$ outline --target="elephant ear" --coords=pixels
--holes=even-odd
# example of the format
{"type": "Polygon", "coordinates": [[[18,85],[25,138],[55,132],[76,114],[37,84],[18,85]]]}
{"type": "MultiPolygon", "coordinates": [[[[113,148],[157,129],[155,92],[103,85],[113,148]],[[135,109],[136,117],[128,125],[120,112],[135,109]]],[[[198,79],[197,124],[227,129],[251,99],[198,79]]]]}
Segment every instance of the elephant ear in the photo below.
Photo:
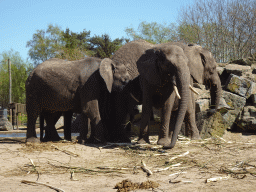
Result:
{"type": "Polygon", "coordinates": [[[157,64],[158,62],[158,55],[154,49],[149,49],[141,56],[137,62],[137,67],[140,75],[144,78],[151,84],[155,85],[159,85],[161,84],[161,80],[160,75],[157,64]]]}
{"type": "Polygon", "coordinates": [[[204,80],[204,71],[205,61],[205,57],[201,52],[201,46],[195,45],[190,45],[188,49],[189,50],[185,50],[185,54],[187,55],[189,61],[188,64],[190,72],[195,81],[200,84],[203,84],[204,80]]]}
{"type": "Polygon", "coordinates": [[[112,89],[113,79],[113,73],[112,66],[113,68],[112,60],[108,58],[106,58],[102,60],[100,64],[99,71],[101,76],[104,80],[106,84],[108,90],[110,93],[112,89]]]}

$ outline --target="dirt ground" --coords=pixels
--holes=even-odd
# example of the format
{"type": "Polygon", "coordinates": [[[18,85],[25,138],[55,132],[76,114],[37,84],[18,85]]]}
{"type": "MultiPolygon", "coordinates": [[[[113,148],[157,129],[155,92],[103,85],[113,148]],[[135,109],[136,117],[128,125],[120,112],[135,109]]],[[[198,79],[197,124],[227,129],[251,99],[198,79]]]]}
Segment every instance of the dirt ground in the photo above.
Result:
{"type": "MultiPolygon", "coordinates": [[[[130,188],[137,185],[137,189],[132,189],[131,191],[217,191],[255,191],[256,181],[256,135],[250,135],[239,133],[233,133],[226,131],[225,135],[221,138],[212,138],[204,140],[192,141],[181,136],[174,149],[164,150],[160,146],[156,145],[157,136],[150,136],[151,145],[122,144],[90,145],[81,145],[74,142],[52,142],[36,144],[26,143],[24,138],[20,139],[16,138],[0,138],[0,191],[30,192],[41,191],[47,192],[53,191],[80,192],[84,191],[89,192],[114,192],[119,190],[114,189],[117,183],[121,182],[128,179],[124,184],[119,184],[118,187],[130,186],[130,188]],[[142,170],[142,161],[152,173],[149,177],[146,172],[142,170]],[[143,185],[145,189],[138,189],[143,185]]],[[[124,188],[118,191],[129,191],[124,188]]],[[[133,143],[138,139],[134,138],[133,143]]]]}

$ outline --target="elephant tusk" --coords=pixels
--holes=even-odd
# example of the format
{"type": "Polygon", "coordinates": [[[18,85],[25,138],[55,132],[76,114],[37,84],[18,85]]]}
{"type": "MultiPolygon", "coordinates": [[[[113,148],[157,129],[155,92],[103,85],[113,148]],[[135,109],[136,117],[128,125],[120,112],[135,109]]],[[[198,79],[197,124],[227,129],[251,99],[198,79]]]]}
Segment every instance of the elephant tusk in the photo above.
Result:
{"type": "Polygon", "coordinates": [[[131,92],[130,95],[135,101],[139,103],[139,100],[135,98],[135,97],[131,92]]]}
{"type": "Polygon", "coordinates": [[[177,86],[174,85],[174,90],[178,98],[181,99],[181,97],[178,91],[177,86]]]}
{"type": "Polygon", "coordinates": [[[189,87],[195,94],[199,95],[199,94],[190,84],[189,87]]]}

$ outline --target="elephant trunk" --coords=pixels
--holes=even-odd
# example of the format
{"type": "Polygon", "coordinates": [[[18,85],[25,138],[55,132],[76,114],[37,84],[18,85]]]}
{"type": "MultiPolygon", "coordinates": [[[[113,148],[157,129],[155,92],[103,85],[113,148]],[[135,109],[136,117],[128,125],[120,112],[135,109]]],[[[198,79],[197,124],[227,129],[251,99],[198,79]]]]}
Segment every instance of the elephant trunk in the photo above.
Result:
{"type": "Polygon", "coordinates": [[[189,91],[190,80],[190,75],[188,66],[184,65],[186,66],[179,67],[177,70],[177,76],[176,81],[181,97],[179,104],[177,115],[175,123],[174,131],[172,137],[170,145],[163,147],[170,149],[174,147],[176,143],[178,136],[179,132],[180,132],[183,121],[186,113],[189,100],[190,96],[189,98],[190,90],[189,91]]]}
{"type": "Polygon", "coordinates": [[[216,73],[215,78],[212,79],[210,88],[211,100],[211,104],[210,109],[214,110],[214,113],[218,108],[219,104],[222,93],[221,82],[218,76],[218,73],[217,75],[216,73]]]}

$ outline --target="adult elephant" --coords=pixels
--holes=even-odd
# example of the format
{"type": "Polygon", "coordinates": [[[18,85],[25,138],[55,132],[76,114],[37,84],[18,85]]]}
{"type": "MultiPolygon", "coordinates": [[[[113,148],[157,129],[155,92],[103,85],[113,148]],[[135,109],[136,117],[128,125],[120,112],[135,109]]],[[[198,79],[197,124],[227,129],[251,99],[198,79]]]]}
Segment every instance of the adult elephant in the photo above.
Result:
{"type": "MultiPolygon", "coordinates": [[[[162,109],[161,123],[158,144],[162,144],[167,148],[172,148],[175,144],[187,111],[188,111],[188,114],[192,114],[193,107],[192,94],[189,87],[190,85],[190,73],[188,65],[188,60],[182,48],[178,46],[174,45],[162,44],[148,50],[141,56],[137,62],[137,66],[140,74],[142,91],[143,95],[141,124],[140,125],[140,133],[138,143],[149,143],[149,133],[148,129],[150,116],[153,107],[162,109]],[[179,95],[180,99],[178,103],[178,111],[174,121],[171,143],[169,137],[169,130],[171,113],[174,109],[175,98],[179,95]]],[[[196,139],[200,138],[199,133],[194,121],[192,121],[192,138],[196,139]]]]}
{"type": "MultiPolygon", "coordinates": [[[[107,111],[107,107],[109,102],[109,95],[111,91],[121,91],[130,79],[130,77],[124,65],[122,64],[113,62],[107,58],[102,60],[97,58],[88,58],[76,61],[67,61],[55,58],[46,61],[36,67],[31,73],[26,82],[26,106],[28,119],[27,128],[27,141],[32,142],[39,142],[36,135],[35,128],[36,119],[40,113],[53,113],[71,111],[77,113],[82,113],[86,118],[90,118],[92,127],[94,131],[94,140],[98,142],[105,142],[103,123],[100,114],[100,110],[107,111]]],[[[49,128],[50,136],[55,137],[56,130],[53,128],[49,128]]],[[[56,138],[51,138],[49,139],[53,140],[56,138]]],[[[52,125],[55,123],[49,123],[52,125]]]]}
{"type": "MultiPolygon", "coordinates": [[[[204,83],[209,85],[211,93],[211,111],[214,112],[218,108],[219,102],[221,95],[221,86],[219,77],[216,70],[216,63],[213,57],[209,51],[197,45],[187,45],[179,42],[175,43],[169,43],[157,45],[154,45],[142,40],[139,40],[128,43],[122,47],[113,55],[112,60],[122,63],[125,65],[132,79],[123,91],[119,95],[119,99],[115,99],[116,103],[115,109],[116,113],[115,115],[116,119],[120,119],[116,125],[115,124],[116,129],[124,125],[127,112],[127,103],[142,104],[142,90],[140,86],[139,73],[138,69],[137,62],[148,49],[151,49],[155,46],[156,48],[165,45],[174,45],[178,46],[182,48],[184,53],[188,60],[188,65],[191,75],[190,82],[192,85],[192,80],[200,83],[204,83]]],[[[169,127],[161,127],[160,132],[158,144],[162,144],[170,148],[177,142],[173,140],[174,144],[170,145],[169,140],[170,142],[169,127]]],[[[189,108],[190,115],[185,115],[190,119],[188,123],[193,125],[195,120],[193,116],[192,107],[189,108]]],[[[193,97],[189,96],[193,104],[194,102],[193,97]]],[[[142,71],[148,69],[142,67],[142,71]]],[[[172,100],[168,100],[171,102],[175,99],[173,97],[172,100]]],[[[143,138],[143,133],[140,137],[143,138]]]]}
{"type": "Polygon", "coordinates": [[[210,113],[215,113],[218,108],[220,100],[222,93],[221,82],[216,68],[217,68],[216,62],[211,52],[206,49],[201,47],[201,46],[194,44],[189,44],[189,45],[179,42],[172,42],[166,44],[172,45],[176,45],[182,48],[183,49],[185,54],[188,59],[188,64],[190,71],[190,73],[194,81],[200,84],[204,84],[208,87],[210,88],[211,101],[210,108],[210,113]]]}

